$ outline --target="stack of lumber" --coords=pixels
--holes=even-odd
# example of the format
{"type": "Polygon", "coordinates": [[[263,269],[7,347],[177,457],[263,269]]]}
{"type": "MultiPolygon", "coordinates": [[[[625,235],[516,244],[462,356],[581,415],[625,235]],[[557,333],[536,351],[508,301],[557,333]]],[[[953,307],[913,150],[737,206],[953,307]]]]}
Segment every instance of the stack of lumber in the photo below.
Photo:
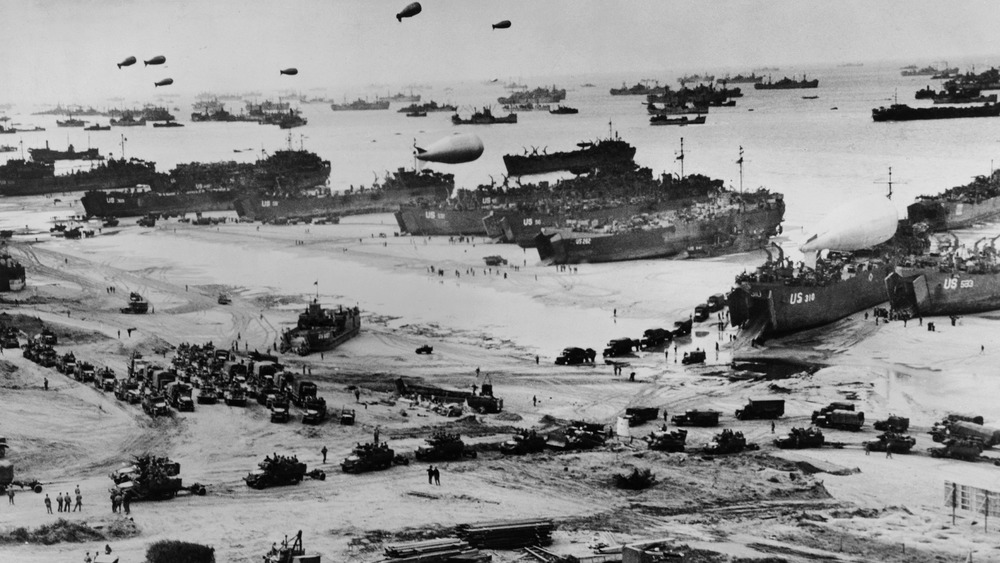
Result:
{"type": "Polygon", "coordinates": [[[457,538],[443,538],[439,539],[397,544],[391,544],[385,547],[385,554],[387,558],[379,563],[488,563],[491,557],[470,546],[467,542],[457,538]]]}
{"type": "Polygon", "coordinates": [[[551,533],[556,527],[554,522],[549,519],[530,519],[526,520],[484,522],[475,524],[462,524],[457,527],[457,533],[472,546],[483,549],[515,549],[528,546],[547,545],[551,544],[551,533]]]}

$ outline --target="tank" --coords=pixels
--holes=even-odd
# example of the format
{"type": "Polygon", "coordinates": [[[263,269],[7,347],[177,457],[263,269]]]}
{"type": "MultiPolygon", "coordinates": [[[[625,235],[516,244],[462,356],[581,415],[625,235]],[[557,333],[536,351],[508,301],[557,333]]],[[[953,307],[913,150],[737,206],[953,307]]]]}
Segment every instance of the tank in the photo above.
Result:
{"type": "Polygon", "coordinates": [[[741,431],[733,431],[729,429],[725,429],[715,436],[712,441],[706,444],[705,449],[706,453],[711,454],[721,454],[738,453],[750,449],[758,449],[755,445],[747,443],[746,439],[741,431]]]}
{"type": "Polygon", "coordinates": [[[867,450],[880,452],[889,450],[893,453],[907,453],[914,447],[916,440],[912,437],[903,433],[891,432],[885,432],[878,436],[878,440],[874,441],[867,441],[863,443],[867,450]]]}
{"type": "Polygon", "coordinates": [[[500,453],[507,455],[521,455],[531,453],[539,452],[544,449],[546,440],[543,436],[537,434],[535,430],[521,430],[519,433],[514,435],[511,440],[504,441],[500,447],[500,453]]]}
{"type": "Polygon", "coordinates": [[[824,436],[820,430],[815,428],[792,428],[788,435],[774,440],[775,446],[782,449],[794,449],[815,448],[822,447],[825,442],[824,436]]]}
{"type": "Polygon", "coordinates": [[[669,432],[665,430],[659,431],[654,431],[644,438],[651,450],[671,452],[683,452],[685,447],[686,442],[687,430],[681,429],[677,429],[669,432]]]}
{"type": "Polygon", "coordinates": [[[433,461],[456,460],[466,457],[475,457],[475,452],[467,449],[459,434],[452,434],[445,432],[438,432],[426,439],[426,444],[418,447],[415,454],[416,459],[422,461],[433,461]]]}

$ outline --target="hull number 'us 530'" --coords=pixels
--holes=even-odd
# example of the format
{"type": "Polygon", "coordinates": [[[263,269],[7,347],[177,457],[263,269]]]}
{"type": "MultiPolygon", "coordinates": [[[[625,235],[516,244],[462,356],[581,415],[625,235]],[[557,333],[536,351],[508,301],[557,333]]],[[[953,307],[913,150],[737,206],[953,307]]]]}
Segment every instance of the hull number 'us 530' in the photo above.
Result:
{"type": "Polygon", "coordinates": [[[943,281],[943,285],[944,289],[952,290],[957,288],[968,289],[974,287],[974,280],[960,280],[957,278],[948,278],[943,281]]]}
{"type": "Polygon", "coordinates": [[[814,302],[816,298],[815,293],[809,293],[797,292],[789,295],[789,304],[793,305],[798,304],[814,302]]]}
{"type": "Polygon", "coordinates": [[[578,238],[580,239],[576,239],[575,243],[578,245],[590,245],[591,243],[591,238],[578,238]]]}

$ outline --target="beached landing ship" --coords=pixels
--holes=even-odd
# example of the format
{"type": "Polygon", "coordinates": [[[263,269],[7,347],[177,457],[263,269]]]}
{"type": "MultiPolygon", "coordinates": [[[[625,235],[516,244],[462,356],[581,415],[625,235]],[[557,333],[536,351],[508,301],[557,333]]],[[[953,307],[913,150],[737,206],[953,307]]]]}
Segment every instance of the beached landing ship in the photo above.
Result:
{"type": "Polygon", "coordinates": [[[545,173],[564,170],[579,174],[599,168],[615,167],[626,164],[632,164],[636,148],[617,137],[590,142],[577,143],[578,149],[570,152],[544,153],[540,154],[535,149],[529,155],[526,150],[524,155],[504,155],[503,160],[509,175],[516,176],[545,173]]]}
{"type": "Polygon", "coordinates": [[[153,182],[157,176],[154,163],[142,161],[138,159],[122,160],[110,159],[89,170],[79,171],[63,175],[56,175],[54,164],[19,160],[8,161],[0,166],[0,195],[9,196],[40,195],[73,191],[119,189],[153,182]]]}
{"type": "Polygon", "coordinates": [[[978,313],[1000,309],[1000,257],[994,245],[996,239],[979,239],[970,250],[960,246],[953,233],[950,240],[938,242],[937,252],[927,252],[905,258],[885,280],[891,308],[899,314],[910,317],[960,315],[978,313]]]}
{"type": "Polygon", "coordinates": [[[296,328],[285,330],[281,336],[280,349],[282,353],[293,351],[302,356],[315,352],[331,350],[357,335],[360,330],[361,322],[359,309],[338,307],[337,310],[324,309],[315,299],[299,317],[296,328]]]}
{"type": "Polygon", "coordinates": [[[535,239],[540,259],[553,264],[591,263],[667,257],[687,252],[694,257],[740,252],[759,248],[766,243],[769,237],[777,233],[785,208],[782,196],[762,190],[757,192],[741,194],[730,190],[721,190],[707,198],[695,198],[686,206],[673,210],[634,216],[623,222],[615,222],[600,229],[582,228],[549,231],[545,228],[535,239]]]}
{"type": "Polygon", "coordinates": [[[804,262],[793,264],[777,246],[777,258],[769,252],[767,262],[752,273],[743,273],[736,277],[736,286],[729,295],[730,320],[733,326],[739,327],[752,338],[773,334],[788,333],[821,326],[889,300],[884,279],[894,271],[884,249],[876,246],[891,239],[898,229],[896,209],[884,197],[853,201],[838,208],[816,226],[815,233],[801,248],[807,257],[804,262]]]}
{"type": "Polygon", "coordinates": [[[427,170],[418,172],[401,169],[387,175],[381,184],[377,184],[368,189],[361,187],[344,193],[330,194],[324,189],[322,194],[315,194],[305,191],[298,193],[262,192],[248,193],[237,198],[233,206],[241,218],[266,222],[274,222],[280,220],[308,220],[313,218],[391,212],[396,211],[401,204],[416,204],[420,202],[435,204],[448,198],[454,188],[454,176],[427,170]]]}
{"type": "Polygon", "coordinates": [[[872,109],[872,117],[875,122],[921,120],[966,118],[981,117],[995,117],[1000,116],[1000,104],[987,104],[980,106],[969,106],[912,108],[904,104],[892,104],[889,108],[883,107],[872,109]]]}
{"type": "Polygon", "coordinates": [[[330,175],[330,163],[314,153],[302,150],[280,150],[255,163],[222,162],[218,163],[195,163],[179,165],[167,175],[160,174],[144,188],[125,191],[89,191],[80,199],[88,216],[134,216],[152,214],[172,215],[203,211],[233,210],[236,197],[249,193],[264,192],[295,194],[303,190],[325,184],[330,175]]]}
{"type": "Polygon", "coordinates": [[[919,196],[916,201],[907,208],[908,220],[911,224],[925,223],[930,231],[942,231],[968,227],[977,222],[1000,215],[1000,169],[989,176],[978,176],[968,184],[951,188],[936,196],[919,196]]]}

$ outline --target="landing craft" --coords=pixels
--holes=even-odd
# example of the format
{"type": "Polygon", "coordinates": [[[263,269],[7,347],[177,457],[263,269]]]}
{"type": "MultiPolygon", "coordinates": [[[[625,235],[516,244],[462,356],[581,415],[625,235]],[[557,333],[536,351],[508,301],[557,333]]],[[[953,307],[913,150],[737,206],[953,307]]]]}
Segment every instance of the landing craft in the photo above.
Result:
{"type": "Polygon", "coordinates": [[[154,87],[165,86],[170,85],[174,83],[172,78],[167,78],[154,83],[154,87]]]}
{"type": "Polygon", "coordinates": [[[144,66],[153,65],[159,65],[165,63],[166,60],[164,56],[156,56],[152,58],[144,61],[144,66]]]}
{"type": "Polygon", "coordinates": [[[484,153],[484,146],[480,138],[474,134],[464,133],[446,137],[434,142],[425,149],[413,145],[417,152],[416,159],[423,161],[453,164],[471,162],[479,158],[484,153]]]}
{"type": "Polygon", "coordinates": [[[399,23],[404,18],[408,18],[416,15],[421,12],[422,8],[419,2],[413,2],[405,7],[401,12],[395,15],[399,23]]]}
{"type": "Polygon", "coordinates": [[[120,63],[116,64],[120,70],[123,66],[130,66],[136,63],[137,61],[136,57],[132,56],[130,56],[124,60],[120,63]]]}
{"type": "Polygon", "coordinates": [[[898,214],[894,205],[886,197],[870,197],[847,203],[835,209],[816,225],[812,235],[800,249],[804,252],[828,250],[847,251],[868,248],[890,239],[897,230],[898,214]]]}
{"type": "Polygon", "coordinates": [[[279,74],[284,75],[296,75],[299,73],[298,72],[297,68],[288,68],[279,71],[279,74]]]}
{"type": "Polygon", "coordinates": [[[492,29],[506,29],[511,27],[511,22],[508,20],[504,20],[492,25],[492,29]]]}

